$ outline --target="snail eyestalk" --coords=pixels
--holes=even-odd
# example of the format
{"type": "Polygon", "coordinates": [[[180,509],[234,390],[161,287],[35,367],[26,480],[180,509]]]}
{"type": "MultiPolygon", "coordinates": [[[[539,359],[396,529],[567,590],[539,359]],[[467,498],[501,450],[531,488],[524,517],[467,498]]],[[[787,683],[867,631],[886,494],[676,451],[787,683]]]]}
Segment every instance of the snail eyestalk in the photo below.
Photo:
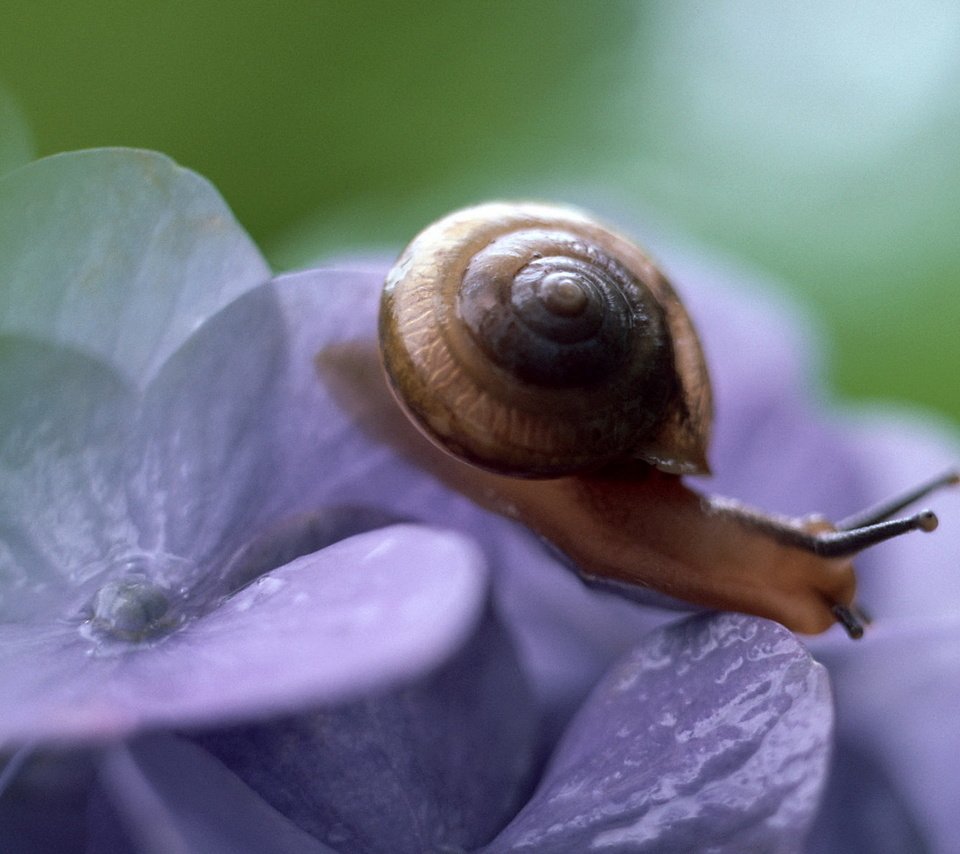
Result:
{"type": "Polygon", "coordinates": [[[774,536],[786,544],[807,550],[819,556],[829,558],[839,558],[851,556],[871,546],[915,530],[931,532],[938,527],[938,519],[931,510],[924,510],[909,517],[894,520],[890,520],[855,528],[830,530],[812,534],[790,528],[781,529],[770,526],[774,536]]]}
{"type": "Polygon", "coordinates": [[[847,632],[850,638],[856,640],[862,638],[864,631],[864,627],[858,618],[851,609],[839,604],[834,604],[831,609],[837,620],[847,632]]]}
{"type": "Polygon", "coordinates": [[[858,620],[865,626],[870,626],[873,622],[871,614],[864,608],[862,604],[858,602],[853,604],[852,609],[858,620]]]}
{"type": "MultiPolygon", "coordinates": [[[[837,531],[844,531],[871,526],[883,521],[912,504],[943,488],[960,483],[960,472],[951,470],[895,497],[847,518],[836,524],[837,531]]],[[[924,530],[933,530],[936,526],[935,522],[932,528],[924,528],[924,530]]]]}

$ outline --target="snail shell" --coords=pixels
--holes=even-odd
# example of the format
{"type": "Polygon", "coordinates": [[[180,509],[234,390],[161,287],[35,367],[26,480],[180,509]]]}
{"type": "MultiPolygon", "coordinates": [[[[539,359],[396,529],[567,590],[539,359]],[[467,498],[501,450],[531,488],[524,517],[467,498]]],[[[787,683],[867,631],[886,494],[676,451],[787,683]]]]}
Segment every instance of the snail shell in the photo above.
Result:
{"type": "Polygon", "coordinates": [[[704,360],[691,321],[668,281],[639,248],[576,211],[543,205],[493,203],[459,211],[433,224],[416,237],[389,273],[381,302],[380,337],[385,370],[398,399],[425,433],[451,453],[493,471],[528,477],[551,477],[607,468],[616,462],[641,461],[672,473],[705,473],[712,399],[704,360]]]}

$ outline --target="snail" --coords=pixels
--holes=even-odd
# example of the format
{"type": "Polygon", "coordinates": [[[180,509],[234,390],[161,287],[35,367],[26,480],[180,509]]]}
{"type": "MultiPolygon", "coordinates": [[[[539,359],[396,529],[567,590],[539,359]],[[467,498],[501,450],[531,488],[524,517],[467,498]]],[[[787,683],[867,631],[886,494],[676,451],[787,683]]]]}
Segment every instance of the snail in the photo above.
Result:
{"type": "Polygon", "coordinates": [[[851,637],[861,637],[866,619],[854,603],[856,580],[851,557],[864,548],[912,530],[933,531],[938,520],[930,510],[892,520],[902,508],[958,478],[956,471],[942,475],[895,499],[835,525],[818,516],[794,519],[762,513],[732,500],[700,494],[683,482],[683,475],[706,474],[712,412],[711,388],[706,363],[692,321],[670,282],[639,247],[579,211],[540,204],[488,203],[454,213],[426,228],[409,245],[388,274],[381,299],[379,323],[381,358],[389,385],[400,407],[436,446],[461,461],[458,488],[483,505],[521,521],[565,553],[585,578],[639,585],[697,605],[770,617],[801,633],[818,634],[839,621],[851,637]]]}

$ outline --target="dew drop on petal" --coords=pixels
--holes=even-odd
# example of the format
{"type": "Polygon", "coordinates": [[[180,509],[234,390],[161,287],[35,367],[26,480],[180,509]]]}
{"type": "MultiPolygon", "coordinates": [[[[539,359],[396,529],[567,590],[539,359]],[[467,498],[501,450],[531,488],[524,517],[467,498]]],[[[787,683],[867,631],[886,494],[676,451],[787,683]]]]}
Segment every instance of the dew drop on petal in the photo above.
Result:
{"type": "Polygon", "coordinates": [[[111,640],[135,643],[156,639],[171,632],[184,623],[187,617],[188,603],[187,596],[189,576],[195,572],[194,564],[172,555],[137,553],[111,557],[103,561],[97,575],[104,579],[82,610],[83,622],[80,632],[87,638],[97,641],[111,640]]]}
{"type": "Polygon", "coordinates": [[[109,581],[95,593],[92,605],[92,621],[95,626],[115,636],[128,639],[137,639],[151,633],[168,613],[170,606],[169,593],[163,588],[149,581],[120,579],[109,581]]]}

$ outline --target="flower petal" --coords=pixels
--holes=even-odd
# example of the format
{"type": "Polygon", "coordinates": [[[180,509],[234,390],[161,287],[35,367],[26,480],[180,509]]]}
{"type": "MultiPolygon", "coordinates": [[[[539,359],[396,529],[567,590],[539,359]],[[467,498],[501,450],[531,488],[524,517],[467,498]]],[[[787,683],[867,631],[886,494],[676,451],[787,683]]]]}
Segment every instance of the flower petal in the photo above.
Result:
{"type": "Polygon", "coordinates": [[[0,744],[116,737],[140,728],[214,724],[270,716],[307,707],[340,703],[419,678],[452,656],[474,632],[488,596],[486,571],[475,546],[456,535],[415,526],[397,526],[352,537],[272,572],[160,641],[136,644],[85,637],[82,626],[45,621],[0,626],[0,744]]]}
{"type": "MultiPolygon", "coordinates": [[[[930,535],[910,534],[863,553],[858,559],[860,583],[859,596],[879,626],[891,621],[948,617],[960,613],[960,572],[956,558],[960,552],[960,488],[953,487],[926,498],[921,504],[936,511],[942,524],[930,535]]],[[[919,413],[897,413],[890,408],[857,410],[847,423],[868,495],[868,504],[892,497],[932,477],[960,466],[960,445],[956,432],[919,413]]]]}
{"type": "Polygon", "coordinates": [[[43,752],[24,747],[8,759],[0,758],[0,837],[3,841],[3,854],[48,854],[52,852],[79,854],[84,851],[87,797],[93,777],[92,763],[84,750],[62,753],[58,751],[43,752]]]}
{"type": "MultiPolygon", "coordinates": [[[[960,789],[960,770],[956,761],[960,740],[957,711],[960,706],[960,616],[876,625],[853,655],[838,642],[818,645],[818,657],[829,667],[837,696],[839,749],[836,761],[843,774],[845,765],[865,756],[877,769],[879,779],[888,779],[931,851],[955,851],[958,836],[957,793],[960,789]]],[[[852,824],[862,825],[869,813],[849,817],[852,824]]],[[[863,799],[855,807],[869,811],[871,801],[863,799]]],[[[868,838],[859,850],[871,850],[868,838]]]]}
{"type": "Polygon", "coordinates": [[[263,492],[280,466],[298,467],[276,440],[277,397],[282,393],[285,331],[270,289],[257,287],[202,324],[140,394],[99,359],[17,335],[0,336],[0,601],[10,605],[12,585],[19,585],[20,605],[27,594],[25,579],[55,579],[79,586],[96,575],[120,574],[134,557],[148,564],[150,554],[165,553],[184,566],[182,583],[192,586],[198,573],[214,573],[262,521],[263,492]]]}
{"type": "Polygon", "coordinates": [[[282,362],[284,333],[270,290],[258,287],[206,322],[160,371],[143,396],[100,361],[68,348],[57,347],[20,336],[0,336],[0,536],[0,612],[11,618],[44,604],[53,620],[71,617],[78,604],[109,576],[122,577],[134,563],[150,576],[178,566],[176,586],[192,591],[223,567],[228,558],[259,526],[264,488],[280,465],[297,466],[275,442],[279,366],[282,362]]]}
{"type": "Polygon", "coordinates": [[[899,783],[877,757],[863,751],[862,747],[841,741],[834,745],[834,756],[827,788],[822,799],[822,805],[805,847],[806,854],[903,854],[907,852],[931,852],[923,833],[904,800],[899,783]]]}
{"type": "Polygon", "coordinates": [[[699,851],[798,850],[815,810],[826,772],[832,725],[830,695],[825,673],[786,630],[774,623],[740,615],[722,614],[697,616],[655,632],[608,673],[569,728],[532,800],[486,852],[529,850],[541,853],[595,850],[677,852],[699,851]]]}
{"type": "Polygon", "coordinates": [[[68,345],[102,360],[139,385],[180,346],[198,324],[250,288],[270,278],[263,259],[210,184],[161,155],[138,150],[104,149],[58,155],[36,161],[2,178],[0,186],[0,332],[27,335],[68,345]]]}
{"type": "Polygon", "coordinates": [[[104,364],[67,348],[60,348],[21,337],[0,335],[0,576],[0,616],[9,621],[44,610],[56,620],[64,616],[63,605],[76,597],[73,589],[100,571],[98,565],[117,541],[137,540],[130,523],[125,491],[123,449],[133,410],[133,396],[128,385],[104,364]]]}
{"type": "Polygon", "coordinates": [[[85,851],[89,854],[115,854],[119,851],[180,852],[184,854],[235,854],[246,850],[260,854],[336,854],[332,850],[304,832],[261,799],[212,756],[189,742],[165,733],[140,739],[128,746],[121,743],[106,750],[99,766],[100,789],[90,811],[90,837],[85,851]]]}
{"type": "Polygon", "coordinates": [[[403,689],[326,711],[199,735],[199,740],[278,809],[307,831],[344,854],[420,854],[425,851],[471,850],[490,839],[518,807],[527,793],[538,745],[535,708],[507,634],[489,612],[476,635],[445,666],[403,689]]]}
{"type": "Polygon", "coordinates": [[[715,396],[716,420],[710,455],[715,477],[702,484],[705,490],[735,498],[762,509],[790,515],[823,514],[830,518],[842,518],[861,509],[867,499],[856,449],[839,424],[827,417],[816,384],[821,368],[810,356],[822,349],[813,325],[796,303],[772,293],[768,282],[760,283],[755,275],[732,265],[731,261],[665,243],[670,268],[695,320],[705,350],[715,396]]]}
{"type": "Polygon", "coordinates": [[[300,467],[294,449],[284,448],[278,439],[279,402],[287,391],[283,383],[286,358],[284,325],[271,289],[262,287],[250,291],[203,323],[158,371],[145,393],[126,456],[128,465],[125,477],[142,550],[161,550],[192,562],[212,575],[244,541],[274,519],[265,520],[264,506],[280,471],[300,467]]]}
{"type": "MultiPolygon", "coordinates": [[[[960,540],[960,493],[950,489],[925,501],[941,515],[942,524],[933,535],[902,537],[860,556],[860,597],[875,620],[863,643],[852,645],[836,635],[809,640],[813,653],[828,666],[834,681],[838,712],[838,741],[824,813],[815,831],[816,850],[877,853],[910,850],[952,851],[957,835],[954,791],[960,790],[960,777],[949,760],[960,748],[960,732],[950,711],[958,706],[960,627],[957,622],[960,594],[956,557],[960,540]]],[[[960,454],[955,438],[926,418],[887,411],[863,411],[848,422],[873,500],[887,497],[957,464],[960,454]]]]}

